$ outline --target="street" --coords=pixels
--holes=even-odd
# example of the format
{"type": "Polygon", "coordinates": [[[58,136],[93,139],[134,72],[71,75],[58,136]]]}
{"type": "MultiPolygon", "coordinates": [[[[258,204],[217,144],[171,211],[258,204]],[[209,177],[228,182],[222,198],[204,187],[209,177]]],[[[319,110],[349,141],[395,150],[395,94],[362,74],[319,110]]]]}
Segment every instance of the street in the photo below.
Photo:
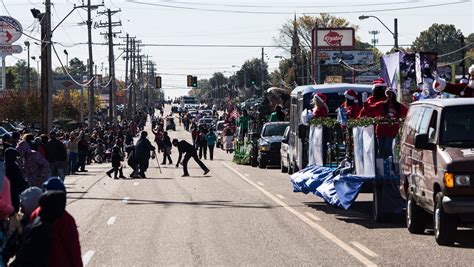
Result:
{"type": "MultiPolygon", "coordinates": [[[[474,247],[474,233],[472,229],[460,230],[457,246],[443,247],[436,244],[431,232],[421,235],[409,235],[402,218],[399,223],[383,224],[374,222],[371,217],[371,194],[361,194],[355,204],[347,211],[329,206],[315,196],[293,193],[287,174],[282,174],[279,169],[259,169],[232,163],[232,156],[217,148],[214,161],[203,160],[212,171],[205,177],[195,162],[190,162],[190,177],[181,178],[183,168],[177,168],[173,165],[161,166],[162,175],[159,171],[156,160],[151,160],[146,179],[128,179],[112,180],[105,173],[110,164],[88,165],[89,173],[66,177],[68,196],[67,210],[75,217],[79,230],[84,264],[90,266],[156,266],[263,265],[267,266],[298,265],[410,265],[462,265],[474,259],[470,248],[474,247]]],[[[176,132],[170,132],[171,138],[190,139],[190,134],[179,125],[176,132]]],[[[174,148],[172,156],[174,161],[177,157],[177,152],[174,148]]],[[[127,168],[125,176],[131,171],[127,168]]],[[[163,155],[158,154],[159,161],[163,155]]]]}

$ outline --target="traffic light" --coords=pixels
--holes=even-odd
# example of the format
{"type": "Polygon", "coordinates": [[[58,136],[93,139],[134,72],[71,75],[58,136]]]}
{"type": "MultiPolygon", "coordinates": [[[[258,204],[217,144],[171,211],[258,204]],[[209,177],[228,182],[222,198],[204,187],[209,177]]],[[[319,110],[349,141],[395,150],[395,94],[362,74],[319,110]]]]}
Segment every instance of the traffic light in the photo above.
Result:
{"type": "Polygon", "coordinates": [[[250,77],[251,86],[252,85],[256,85],[256,75],[255,74],[251,74],[250,77]]]}
{"type": "Polygon", "coordinates": [[[192,87],[193,81],[193,76],[191,75],[187,75],[187,87],[192,87]]]}
{"type": "Polygon", "coordinates": [[[196,76],[192,76],[192,87],[197,87],[198,85],[197,81],[197,77],[196,76]]]}
{"type": "Polygon", "coordinates": [[[161,81],[162,83],[161,78],[161,76],[156,76],[155,79],[155,88],[159,89],[162,88],[162,84],[161,81]]]}

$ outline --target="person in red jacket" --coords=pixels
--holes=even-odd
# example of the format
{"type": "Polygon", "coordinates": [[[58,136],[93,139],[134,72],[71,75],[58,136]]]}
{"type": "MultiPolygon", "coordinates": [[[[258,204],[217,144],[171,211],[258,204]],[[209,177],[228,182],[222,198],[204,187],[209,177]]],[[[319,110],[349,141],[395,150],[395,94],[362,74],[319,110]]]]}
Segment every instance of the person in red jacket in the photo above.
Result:
{"type": "MultiPolygon", "coordinates": [[[[387,100],[382,102],[375,104],[371,110],[370,117],[380,117],[384,119],[393,120],[397,120],[401,118],[405,118],[407,114],[408,109],[403,104],[399,103],[396,99],[397,95],[395,90],[387,89],[386,92],[387,100]]],[[[377,124],[375,131],[378,143],[379,156],[383,158],[388,158],[389,156],[393,156],[392,145],[393,145],[393,141],[397,135],[399,130],[399,123],[389,124],[383,124],[377,124]]]]}
{"type": "Polygon", "coordinates": [[[363,107],[359,113],[359,118],[364,117],[372,117],[371,114],[373,113],[373,109],[376,104],[383,101],[386,101],[387,97],[386,98],[385,92],[387,88],[387,84],[385,82],[382,78],[373,81],[372,91],[372,95],[363,103],[363,107]]]}
{"type": "Polygon", "coordinates": [[[46,190],[40,200],[40,206],[31,215],[31,223],[38,217],[43,218],[46,210],[48,214],[53,214],[54,220],[52,220],[52,241],[49,249],[48,266],[53,267],[64,267],[68,266],[73,267],[79,267],[83,266],[81,254],[81,250],[78,231],[76,223],[73,217],[65,210],[66,202],[66,189],[62,181],[56,177],[52,177],[43,184],[44,189],[46,190]]]}
{"type": "Polygon", "coordinates": [[[474,64],[469,67],[469,72],[470,76],[469,80],[467,84],[463,83],[450,83],[445,80],[446,79],[441,79],[437,74],[433,75],[435,76],[435,80],[433,83],[433,87],[435,91],[439,92],[443,92],[455,95],[462,97],[474,97],[474,64]]]}
{"type": "Polygon", "coordinates": [[[328,116],[328,108],[326,104],[327,96],[321,93],[318,93],[313,96],[312,104],[313,106],[313,118],[323,118],[328,116]]]}
{"type": "Polygon", "coordinates": [[[344,110],[346,114],[346,119],[354,119],[358,117],[361,110],[361,109],[358,103],[358,96],[357,94],[354,90],[350,89],[345,91],[344,95],[346,100],[344,102],[341,106],[344,110]]]}

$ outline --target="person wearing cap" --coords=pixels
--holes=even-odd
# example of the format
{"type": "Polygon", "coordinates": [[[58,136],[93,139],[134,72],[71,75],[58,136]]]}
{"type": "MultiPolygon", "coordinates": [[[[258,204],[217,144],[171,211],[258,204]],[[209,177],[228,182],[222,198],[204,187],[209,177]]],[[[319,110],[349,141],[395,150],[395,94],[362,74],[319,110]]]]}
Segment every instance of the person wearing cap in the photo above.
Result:
{"type": "Polygon", "coordinates": [[[358,103],[358,94],[352,89],[350,89],[345,91],[344,96],[345,96],[345,100],[341,107],[345,112],[347,120],[348,119],[354,119],[358,117],[361,109],[358,103]]]}
{"type": "Polygon", "coordinates": [[[40,220],[45,223],[52,224],[51,242],[49,246],[46,250],[48,254],[47,259],[47,266],[53,267],[66,266],[72,266],[76,267],[83,266],[81,254],[81,250],[78,231],[75,220],[66,209],[66,189],[62,180],[57,177],[52,177],[43,184],[44,192],[39,201],[39,206],[31,215],[31,221],[33,224],[36,220],[40,220]]]}
{"type": "Polygon", "coordinates": [[[25,230],[29,224],[32,212],[38,208],[39,204],[39,199],[41,198],[43,191],[38,187],[31,187],[24,190],[19,196],[20,204],[20,208],[21,214],[18,214],[10,219],[10,226],[12,231],[6,242],[2,252],[3,262],[6,267],[8,262],[16,255],[19,249],[20,243],[23,237],[25,230]],[[16,220],[16,226],[11,220],[16,220]]]}
{"type": "MultiPolygon", "coordinates": [[[[371,117],[380,117],[384,119],[391,120],[397,120],[406,117],[408,111],[407,107],[397,101],[397,95],[396,90],[387,89],[385,95],[386,93],[387,100],[385,101],[379,102],[373,106],[371,113],[371,117]]],[[[393,141],[396,137],[399,131],[399,124],[395,123],[391,124],[382,123],[376,125],[375,133],[377,138],[378,146],[379,156],[383,158],[387,158],[394,155],[392,149],[393,141]]]]}
{"type": "Polygon", "coordinates": [[[373,117],[374,107],[374,106],[380,102],[386,101],[387,99],[385,92],[387,88],[387,84],[385,82],[382,78],[373,81],[372,91],[372,95],[363,103],[363,107],[359,113],[359,118],[364,117],[373,117]]]}
{"type": "Polygon", "coordinates": [[[311,102],[311,103],[313,106],[313,118],[323,118],[328,116],[328,112],[329,112],[328,108],[326,104],[327,98],[327,96],[321,93],[315,93],[311,102]]]}
{"type": "Polygon", "coordinates": [[[444,79],[440,78],[437,73],[434,74],[435,80],[433,84],[434,91],[447,93],[455,95],[462,97],[474,97],[474,64],[469,67],[469,79],[468,83],[449,83],[444,79]]]}

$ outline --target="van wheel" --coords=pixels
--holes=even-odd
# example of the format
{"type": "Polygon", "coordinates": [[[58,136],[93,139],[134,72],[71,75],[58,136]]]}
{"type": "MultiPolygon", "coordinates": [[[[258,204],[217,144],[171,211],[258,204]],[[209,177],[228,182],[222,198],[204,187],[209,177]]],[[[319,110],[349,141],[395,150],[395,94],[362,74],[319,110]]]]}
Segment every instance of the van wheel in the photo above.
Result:
{"type": "Polygon", "coordinates": [[[447,245],[445,246],[453,245],[456,239],[456,235],[457,225],[456,218],[451,215],[447,214],[444,210],[442,203],[443,194],[442,192],[438,192],[435,199],[435,208],[433,216],[434,217],[433,222],[436,242],[440,245],[447,245]]]}
{"type": "Polygon", "coordinates": [[[384,185],[375,183],[374,185],[373,192],[373,219],[378,222],[387,222],[389,217],[389,214],[385,213],[383,210],[383,197],[384,199],[383,190],[383,186],[384,185]]]}
{"type": "Polygon", "coordinates": [[[288,167],[285,167],[283,164],[283,162],[279,163],[281,164],[281,172],[283,173],[287,173],[288,171],[288,167]]]}
{"type": "Polygon", "coordinates": [[[423,234],[426,228],[426,212],[416,204],[416,200],[414,198],[413,194],[410,193],[407,200],[406,221],[408,231],[413,234],[423,234]]]}

